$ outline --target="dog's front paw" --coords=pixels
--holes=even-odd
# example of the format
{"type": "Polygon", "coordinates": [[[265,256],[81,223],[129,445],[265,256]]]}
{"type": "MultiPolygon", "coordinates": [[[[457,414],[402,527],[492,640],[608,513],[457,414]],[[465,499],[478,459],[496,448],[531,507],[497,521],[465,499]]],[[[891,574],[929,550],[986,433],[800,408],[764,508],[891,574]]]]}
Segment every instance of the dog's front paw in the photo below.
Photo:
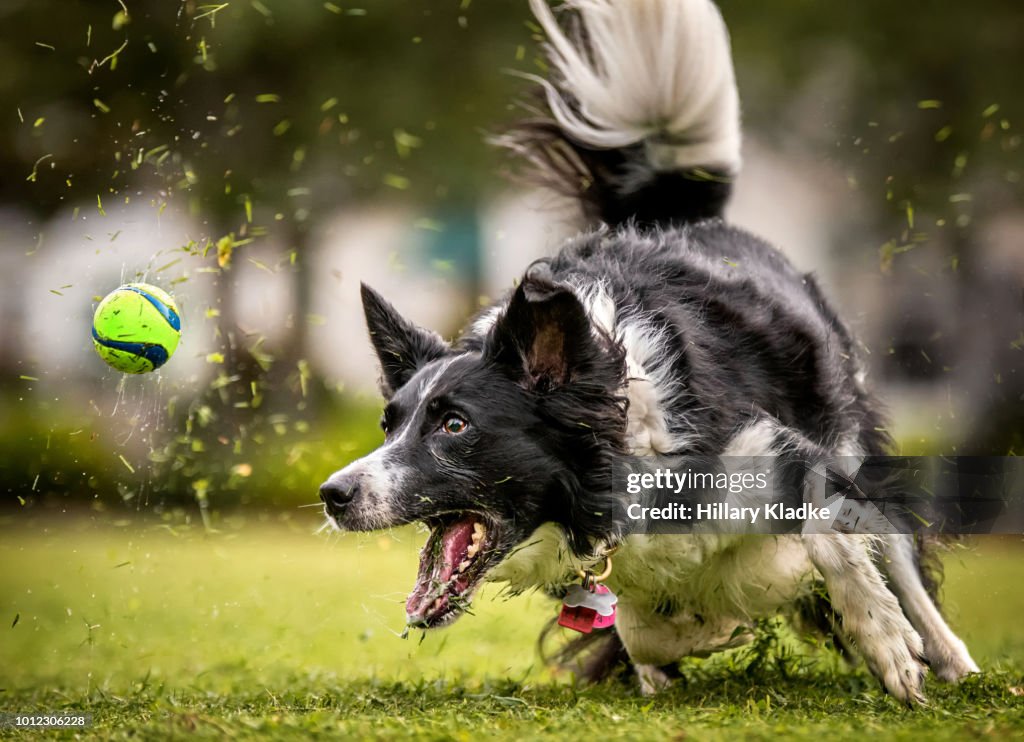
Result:
{"type": "Polygon", "coordinates": [[[928,668],[922,662],[915,658],[909,657],[892,662],[883,670],[882,681],[887,691],[898,700],[911,707],[925,705],[927,701],[923,693],[924,678],[928,668]]]}
{"type": "Polygon", "coordinates": [[[864,652],[870,657],[869,665],[875,674],[881,681],[887,692],[899,701],[911,707],[927,704],[923,691],[924,679],[928,669],[925,663],[922,640],[908,625],[906,630],[894,636],[887,637],[874,652],[864,652]]]}

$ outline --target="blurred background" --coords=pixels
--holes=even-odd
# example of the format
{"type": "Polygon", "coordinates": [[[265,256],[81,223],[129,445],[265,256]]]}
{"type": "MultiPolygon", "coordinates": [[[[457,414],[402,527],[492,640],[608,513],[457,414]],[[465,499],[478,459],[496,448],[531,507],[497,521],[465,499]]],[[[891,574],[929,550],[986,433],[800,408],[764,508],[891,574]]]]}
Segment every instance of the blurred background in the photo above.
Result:
{"type": "MultiPolygon", "coordinates": [[[[477,306],[507,289],[530,259],[549,253],[579,226],[571,204],[511,184],[508,163],[484,139],[521,114],[529,85],[511,72],[541,72],[537,31],[523,2],[369,0],[362,3],[313,0],[5,0],[0,7],[0,246],[0,519],[9,524],[63,510],[216,525],[257,512],[281,512],[316,525],[316,486],[326,475],[379,442],[376,372],[359,309],[358,283],[368,281],[416,321],[452,336],[477,306]],[[156,375],[124,379],[94,356],[88,326],[98,298],[127,280],[146,280],[173,292],[184,312],[184,336],[175,358],[156,375]]],[[[816,271],[862,340],[873,384],[891,407],[893,432],[905,453],[1009,454],[1024,446],[1024,212],[1021,139],[1024,8],[1015,0],[944,4],[791,0],[769,5],[725,0],[720,5],[731,29],[745,119],[744,165],[729,218],[775,242],[803,269],[816,271]]]]}
{"type": "MultiPolygon", "coordinates": [[[[381,442],[376,373],[359,306],[358,282],[368,281],[414,320],[452,336],[479,305],[510,287],[525,266],[579,228],[572,204],[511,184],[511,164],[484,139],[520,115],[530,86],[513,72],[541,72],[537,32],[523,0],[3,0],[0,4],[0,556],[0,706],[18,710],[158,697],[175,714],[181,688],[200,688],[199,705],[219,693],[318,692],[343,678],[538,677],[532,639],[554,613],[543,596],[477,601],[480,613],[423,642],[398,642],[422,536],[410,527],[390,533],[313,538],[322,522],[316,488],[328,474],[381,442]],[[168,366],[146,377],[122,377],[95,357],[88,328],[98,299],[129,279],[151,281],[174,294],[185,316],[182,344],[168,366]]],[[[1018,0],[963,3],[796,0],[762,3],[721,0],[733,43],[745,120],[744,164],[729,218],[778,244],[800,268],[815,271],[862,341],[872,384],[890,406],[892,432],[904,454],[1012,454],[1024,450],[1024,205],[1022,175],[1024,8],[1018,0]]],[[[993,538],[947,556],[949,613],[984,668],[1020,669],[1020,537],[993,538]]]]}

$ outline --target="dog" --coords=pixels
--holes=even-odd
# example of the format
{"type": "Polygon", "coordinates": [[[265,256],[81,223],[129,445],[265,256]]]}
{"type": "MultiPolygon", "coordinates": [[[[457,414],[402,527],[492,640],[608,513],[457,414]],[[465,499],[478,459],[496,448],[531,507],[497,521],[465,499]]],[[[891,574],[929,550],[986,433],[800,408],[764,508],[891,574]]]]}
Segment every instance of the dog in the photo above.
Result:
{"type": "Polygon", "coordinates": [[[741,165],[739,104],[727,27],[711,0],[568,0],[557,16],[544,0],[529,0],[546,40],[550,76],[536,81],[545,113],[516,125],[497,138],[546,184],[576,199],[589,226],[552,257],[534,262],[508,296],[480,313],[453,344],[407,320],[369,286],[361,287],[366,322],[381,369],[384,444],[330,476],[319,490],[331,526],[360,532],[422,521],[430,530],[406,609],[409,626],[430,629],[455,622],[483,581],[505,582],[512,591],[537,589],[563,595],[576,574],[616,548],[609,584],[619,595],[613,643],[623,646],[648,694],[667,684],[672,663],[735,646],[751,637],[743,628],[759,617],[817,615],[819,624],[857,652],[888,692],[909,706],[921,703],[926,666],[944,681],[955,682],[979,669],[937,608],[912,534],[837,535],[810,526],[781,537],[741,533],[662,535],[627,534],[609,514],[622,502],[612,471],[624,461],[676,456],[776,456],[793,449],[809,456],[882,456],[889,448],[879,404],[868,390],[855,341],[811,276],[798,271],[768,243],[723,221],[724,208],[741,165]]]}

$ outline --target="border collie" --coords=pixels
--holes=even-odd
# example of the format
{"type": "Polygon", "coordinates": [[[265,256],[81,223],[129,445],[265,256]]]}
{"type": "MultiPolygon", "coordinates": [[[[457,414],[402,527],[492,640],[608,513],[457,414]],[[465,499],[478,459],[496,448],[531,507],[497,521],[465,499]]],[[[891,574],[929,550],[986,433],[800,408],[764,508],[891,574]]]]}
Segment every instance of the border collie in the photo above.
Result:
{"type": "Polygon", "coordinates": [[[422,521],[430,530],[406,609],[409,626],[431,629],[455,622],[484,580],[505,582],[514,591],[538,588],[562,595],[580,569],[594,567],[614,547],[615,569],[607,583],[619,596],[617,624],[606,636],[627,652],[647,693],[669,681],[665,669],[687,655],[703,655],[750,640],[744,628],[758,617],[816,615],[820,624],[861,656],[889,693],[908,705],[920,702],[926,665],[942,680],[954,682],[979,669],[937,609],[914,536],[823,533],[808,523],[791,535],[718,534],[632,535],[607,516],[624,495],[613,486],[612,469],[624,460],[679,456],[772,456],[796,449],[809,456],[881,456],[889,447],[878,405],[867,389],[855,342],[810,275],[798,272],[775,247],[722,221],[723,210],[741,164],[739,104],[726,25],[711,0],[568,0],[556,16],[543,0],[529,0],[547,39],[550,77],[536,80],[546,111],[499,137],[545,183],[577,199],[592,228],[567,242],[555,256],[532,264],[509,295],[480,314],[453,344],[405,319],[371,288],[361,288],[366,320],[381,369],[383,446],[330,476],[319,490],[329,523],[339,529],[363,531],[422,521]]]}

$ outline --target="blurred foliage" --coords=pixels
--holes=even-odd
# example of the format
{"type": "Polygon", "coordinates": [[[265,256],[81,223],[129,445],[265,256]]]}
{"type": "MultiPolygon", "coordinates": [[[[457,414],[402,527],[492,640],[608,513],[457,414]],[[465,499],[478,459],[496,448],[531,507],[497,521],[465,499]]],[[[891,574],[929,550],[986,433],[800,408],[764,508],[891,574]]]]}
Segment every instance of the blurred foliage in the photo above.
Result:
{"type": "Polygon", "coordinates": [[[193,399],[173,400],[161,426],[171,433],[143,458],[105,438],[117,424],[87,419],[72,423],[76,411],[41,405],[36,414],[11,416],[0,427],[0,438],[18,438],[0,464],[6,491],[31,503],[59,497],[117,498],[134,505],[196,499],[203,510],[255,500],[270,505],[313,496],[322,477],[368,447],[380,433],[367,403],[339,402],[313,375],[303,356],[306,226],[342,206],[368,198],[416,201],[427,211],[470,209],[495,161],[480,132],[501,117],[520,82],[502,71],[524,57],[529,36],[523,7],[443,2],[412,7],[396,0],[371,2],[365,7],[318,2],[130,2],[10,2],[0,7],[0,20],[10,32],[0,44],[0,95],[14,107],[0,123],[0,167],[26,176],[0,180],[0,202],[28,207],[42,218],[70,205],[103,213],[105,204],[142,198],[159,210],[169,203],[184,203],[206,233],[183,249],[207,257],[216,276],[223,371],[193,399]],[[237,251],[262,238],[287,248],[283,270],[292,276],[300,304],[290,319],[289,347],[256,350],[237,328],[231,297],[237,251]],[[56,438],[71,445],[39,449],[44,441],[56,438]],[[312,414],[307,386],[317,401],[312,414]]]}
{"type": "Polygon", "coordinates": [[[326,476],[350,461],[366,454],[383,442],[383,434],[379,426],[380,406],[374,401],[320,395],[320,408],[314,418],[300,408],[296,413],[257,411],[246,420],[246,427],[232,440],[221,435],[211,416],[216,413],[202,402],[191,405],[185,424],[177,427],[182,431],[164,447],[149,453],[155,476],[164,492],[194,497],[204,517],[213,509],[236,506],[278,507],[300,504],[319,505],[317,491],[326,476]]]}
{"type": "Polygon", "coordinates": [[[0,19],[10,33],[0,52],[0,96],[17,107],[17,116],[6,116],[0,129],[0,162],[7,172],[35,173],[28,185],[16,178],[4,179],[0,201],[24,203],[44,213],[74,200],[93,201],[97,194],[129,198],[142,181],[186,196],[199,217],[229,214],[241,226],[248,204],[302,222],[314,206],[332,208],[349,199],[392,189],[430,200],[474,198],[489,169],[489,153],[478,132],[499,118],[517,81],[501,72],[525,55],[524,8],[512,3],[433,2],[412,6],[399,0],[375,0],[363,8],[322,2],[275,0],[204,3],[155,0],[128,2],[128,13],[112,1],[33,0],[5,3],[0,19]]]}
{"type": "Polygon", "coordinates": [[[1024,164],[1020,125],[1024,111],[1017,71],[1024,62],[1024,49],[1018,40],[1024,23],[1024,7],[1012,0],[982,0],[976,3],[939,5],[923,0],[894,4],[878,0],[835,4],[798,0],[768,6],[722,0],[721,5],[731,29],[747,122],[775,139],[796,136],[803,142],[814,142],[821,154],[845,170],[851,190],[862,193],[871,209],[864,220],[889,238],[883,245],[866,244],[861,233],[840,242],[845,254],[878,248],[881,269],[887,272],[903,252],[927,245],[944,253],[954,272],[970,267],[978,249],[973,223],[1019,206],[1024,196],[1021,180],[1024,164]]]}
{"type": "Polygon", "coordinates": [[[383,440],[378,423],[381,409],[374,401],[323,395],[321,413],[312,426],[300,409],[297,414],[253,412],[246,428],[234,439],[225,438],[214,425],[214,410],[200,401],[166,415],[158,426],[160,439],[127,440],[125,430],[59,405],[44,405],[30,412],[16,405],[0,421],[0,507],[11,506],[29,515],[38,508],[88,507],[97,512],[165,511],[183,503],[194,503],[207,524],[221,511],[243,505],[251,508],[287,507],[318,502],[316,492],[325,475],[376,447],[383,440]],[[164,437],[165,430],[180,432],[164,437]]]}
{"type": "MultiPolygon", "coordinates": [[[[482,137],[516,115],[525,85],[506,70],[542,70],[526,2],[368,0],[358,4],[318,0],[7,0],[0,5],[0,97],[8,104],[0,123],[0,204],[31,210],[41,239],[48,218],[67,208],[103,213],[104,204],[141,199],[158,209],[181,203],[205,230],[186,250],[206,258],[217,282],[224,367],[211,386],[177,402],[161,419],[169,437],[138,453],[122,446],[86,411],[57,407],[30,393],[31,410],[9,404],[0,426],[0,488],[9,502],[88,496],[100,501],[143,503],[145,491],[215,507],[236,502],[278,503],[310,497],[321,476],[372,444],[377,434],[373,404],[341,401],[303,368],[308,230],[338,208],[378,201],[412,204],[429,224],[437,213],[470,213],[499,186],[499,159],[482,137]],[[254,352],[239,335],[230,302],[232,254],[255,240],[273,240],[296,287],[290,347],[254,352]]],[[[973,283],[977,223],[1021,202],[1021,101],[1017,76],[1024,60],[1019,34],[1024,16],[1020,0],[988,0],[957,4],[788,0],[770,5],[721,0],[734,44],[747,128],[785,148],[794,139],[841,167],[868,210],[839,245],[851,255],[877,252],[880,270],[899,270],[905,252],[925,248],[941,254],[945,273],[967,288],[949,299],[963,304],[980,293],[973,283]]],[[[1024,381],[1007,370],[991,404],[1006,422],[988,452],[1005,445],[1024,422],[1024,381]]],[[[16,373],[0,381],[11,401],[27,393],[16,373]]]]}
{"type": "MultiPolygon", "coordinates": [[[[4,178],[0,201],[23,203],[45,213],[64,203],[110,195],[128,197],[141,181],[184,193],[200,216],[229,213],[241,226],[247,202],[289,219],[307,219],[311,208],[395,190],[425,200],[475,201],[481,188],[494,188],[493,160],[479,134],[509,117],[508,105],[522,85],[503,70],[538,68],[525,3],[440,0],[412,5],[398,0],[374,0],[363,7],[317,1],[256,0],[209,3],[138,0],[121,5],[111,0],[9,0],[0,11],[8,37],[0,48],[0,95],[16,109],[0,123],[0,163],[8,173],[35,173],[28,186],[18,178],[4,178]]],[[[965,167],[994,166],[1019,173],[1019,156],[1007,167],[1007,154],[1019,151],[1019,135],[1009,129],[1020,117],[1018,70],[1024,58],[1019,36],[1024,10],[1012,0],[940,6],[921,0],[893,6],[880,0],[836,5],[800,0],[767,6],[724,0],[722,6],[733,37],[748,124],[770,134],[796,130],[819,141],[824,151],[847,147],[857,169],[869,167],[882,179],[864,184],[870,193],[886,194],[895,182],[897,200],[927,197],[932,186],[946,183],[959,155],[966,155],[965,167]],[[808,108],[790,105],[811,81],[830,75],[819,96],[825,126],[800,127],[808,108]]]]}

